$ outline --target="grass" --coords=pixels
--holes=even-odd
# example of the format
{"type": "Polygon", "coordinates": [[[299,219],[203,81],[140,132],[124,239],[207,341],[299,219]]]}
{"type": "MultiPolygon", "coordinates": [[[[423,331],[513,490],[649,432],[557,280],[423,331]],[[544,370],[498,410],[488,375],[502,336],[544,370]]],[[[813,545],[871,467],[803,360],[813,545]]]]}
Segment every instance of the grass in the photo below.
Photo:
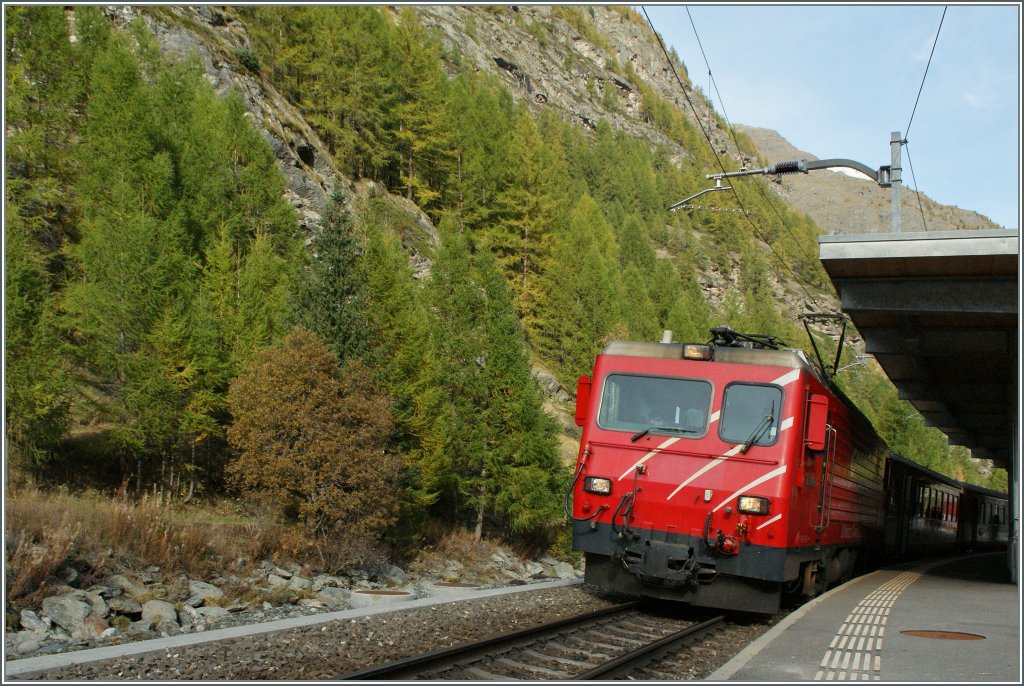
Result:
{"type": "Polygon", "coordinates": [[[37,603],[63,585],[55,576],[62,567],[71,566],[84,578],[75,584],[84,588],[109,574],[157,566],[165,580],[183,574],[196,579],[226,571],[244,573],[262,560],[299,563],[305,570],[335,573],[347,567],[382,558],[378,545],[342,536],[327,537],[308,535],[302,526],[282,524],[266,515],[247,513],[231,501],[203,505],[163,504],[150,497],[132,501],[121,492],[111,497],[96,492],[70,493],[65,488],[47,492],[30,484],[11,488],[5,502],[6,516],[5,551],[8,564],[5,590],[8,603],[26,607],[37,603]]]}

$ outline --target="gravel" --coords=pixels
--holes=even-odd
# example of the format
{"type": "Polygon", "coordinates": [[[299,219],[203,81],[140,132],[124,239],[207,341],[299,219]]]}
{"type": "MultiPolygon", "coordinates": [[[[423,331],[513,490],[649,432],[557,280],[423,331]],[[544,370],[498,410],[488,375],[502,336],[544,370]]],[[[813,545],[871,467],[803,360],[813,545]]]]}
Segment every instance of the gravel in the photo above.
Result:
{"type": "MultiPolygon", "coordinates": [[[[376,664],[603,608],[622,600],[585,585],[522,592],[474,600],[464,600],[343,620],[332,620],[324,624],[179,647],[25,674],[20,679],[53,681],[164,680],[326,680],[376,664]]],[[[691,649],[692,656],[680,661],[674,679],[688,680],[705,678],[781,618],[779,614],[769,621],[733,624],[716,635],[711,643],[691,649]]],[[[680,605],[679,613],[687,613],[687,608],[680,605]]]]}

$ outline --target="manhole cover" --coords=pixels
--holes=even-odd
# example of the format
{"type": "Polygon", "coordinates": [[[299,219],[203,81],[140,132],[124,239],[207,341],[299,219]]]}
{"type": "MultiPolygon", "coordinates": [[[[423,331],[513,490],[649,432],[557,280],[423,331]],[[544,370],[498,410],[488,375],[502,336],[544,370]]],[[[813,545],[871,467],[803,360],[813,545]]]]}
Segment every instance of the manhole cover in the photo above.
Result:
{"type": "Polygon", "coordinates": [[[980,635],[962,632],[930,630],[907,630],[900,633],[907,636],[933,639],[948,640],[984,640],[986,637],[980,635]]]}

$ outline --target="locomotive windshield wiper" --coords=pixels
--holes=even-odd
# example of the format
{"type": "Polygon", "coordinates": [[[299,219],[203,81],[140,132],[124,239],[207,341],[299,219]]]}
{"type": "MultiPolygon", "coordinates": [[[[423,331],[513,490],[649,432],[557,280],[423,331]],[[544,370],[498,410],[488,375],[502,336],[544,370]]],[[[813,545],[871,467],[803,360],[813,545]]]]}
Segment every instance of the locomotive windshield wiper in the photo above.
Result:
{"type": "Polygon", "coordinates": [[[774,422],[774,401],[770,412],[761,420],[748,437],[741,445],[739,452],[744,455],[750,448],[774,422]]]}
{"type": "Polygon", "coordinates": [[[653,431],[656,432],[674,433],[693,434],[697,434],[701,432],[698,430],[679,427],[667,427],[653,426],[644,429],[631,437],[631,442],[635,442],[653,431]]]}

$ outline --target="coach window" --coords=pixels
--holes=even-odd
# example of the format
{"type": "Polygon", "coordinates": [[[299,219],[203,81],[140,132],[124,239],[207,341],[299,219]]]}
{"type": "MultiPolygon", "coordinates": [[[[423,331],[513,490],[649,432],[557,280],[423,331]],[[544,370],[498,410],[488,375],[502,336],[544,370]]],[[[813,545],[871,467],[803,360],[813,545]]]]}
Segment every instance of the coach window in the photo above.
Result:
{"type": "Polygon", "coordinates": [[[779,430],[779,420],[783,398],[781,389],[777,386],[734,383],[726,387],[724,394],[720,426],[720,436],[723,441],[740,444],[749,442],[753,445],[769,445],[775,443],[779,430]]]}

